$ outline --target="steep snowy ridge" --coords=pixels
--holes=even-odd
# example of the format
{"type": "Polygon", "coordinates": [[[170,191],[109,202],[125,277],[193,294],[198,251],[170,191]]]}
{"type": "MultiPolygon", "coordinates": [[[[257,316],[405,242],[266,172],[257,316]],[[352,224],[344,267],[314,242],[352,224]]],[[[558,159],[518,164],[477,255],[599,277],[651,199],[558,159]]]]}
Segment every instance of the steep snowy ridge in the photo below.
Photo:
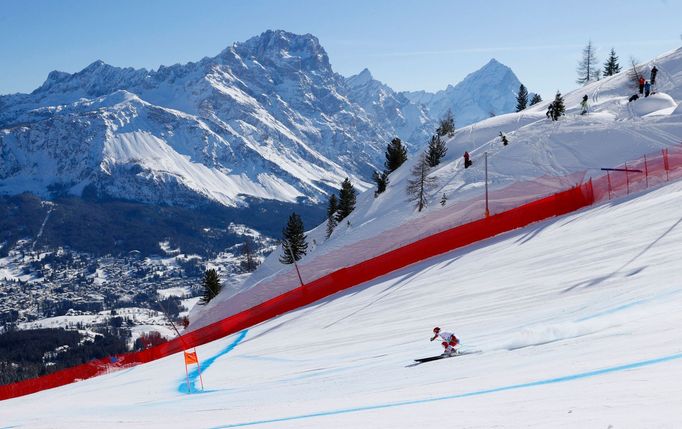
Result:
{"type": "Polygon", "coordinates": [[[333,71],[326,53],[315,36],[294,34],[283,31],[267,31],[263,34],[229,47],[216,56],[185,64],[178,64],[153,71],[114,67],[98,60],[77,73],[51,72],[44,84],[30,94],[0,95],[0,193],[11,194],[29,191],[46,198],[62,192],[78,195],[87,187],[105,197],[133,198],[142,202],[189,205],[207,199],[229,206],[242,206],[248,198],[319,202],[348,175],[361,191],[369,186],[368,180],[373,170],[382,168],[385,145],[395,136],[401,137],[411,151],[425,144],[436,123],[424,108],[372,78],[368,71],[360,77],[344,78],[333,71]],[[147,142],[132,157],[125,145],[130,141],[147,142]],[[39,169],[50,173],[39,177],[34,174],[39,169]],[[161,163],[155,158],[159,156],[169,158],[161,163]]]}
{"type": "Polygon", "coordinates": [[[424,91],[406,92],[402,94],[415,103],[425,105],[431,117],[442,118],[450,109],[454,115],[457,126],[465,126],[481,120],[490,116],[514,112],[516,107],[516,95],[521,83],[511,69],[492,58],[488,63],[478,70],[468,75],[460,82],[454,86],[450,85],[444,90],[433,93],[424,91]]]}
{"type": "Polygon", "coordinates": [[[395,92],[388,86],[373,78],[369,70],[365,69],[360,73],[346,79],[349,89],[349,96],[350,100],[362,106],[365,111],[378,123],[385,124],[395,123],[397,127],[397,135],[402,136],[410,142],[417,142],[420,146],[426,143],[437,127],[437,118],[430,116],[425,106],[419,103],[413,103],[404,94],[395,92]]]}
{"type": "MultiPolygon", "coordinates": [[[[118,137],[132,130],[154,138],[157,147],[162,142],[177,151],[176,162],[164,161],[163,166],[143,157],[118,159],[111,154],[126,153],[126,148],[104,152],[91,151],[92,158],[68,175],[57,174],[39,179],[77,194],[88,184],[109,196],[126,198],[131,196],[142,201],[186,204],[189,200],[207,198],[228,205],[240,205],[239,195],[288,201],[301,197],[315,201],[350,174],[361,190],[365,185],[363,179],[390,133],[375,130],[367,118],[338,93],[336,86],[343,84],[343,79],[332,71],[325,53],[314,37],[280,32],[267,32],[242,44],[236,44],[214,58],[206,58],[198,63],[161,68],[156,72],[112,67],[98,61],[77,74],[52,73],[45,84],[29,95],[4,96],[3,104],[10,106],[0,120],[2,156],[12,167],[6,167],[0,176],[5,194],[30,190],[46,197],[49,190],[24,179],[33,175],[26,170],[27,160],[34,159],[33,164],[74,164],[73,156],[80,156],[64,147],[47,159],[34,149],[45,144],[43,131],[63,134],[72,139],[84,140],[82,134],[53,128],[82,124],[85,132],[99,135],[93,142],[109,149],[129,139],[118,137]],[[342,124],[335,116],[346,112],[365,124],[360,133],[350,123],[342,124]],[[366,141],[374,142],[373,150],[363,150],[366,141]],[[121,90],[133,95],[119,101],[121,90]],[[340,136],[341,147],[330,144],[340,136]],[[104,97],[104,101],[92,102],[93,97],[104,97]],[[171,197],[177,190],[181,191],[177,200],[171,197]],[[109,95],[117,100],[108,103],[109,95]]],[[[52,144],[59,145],[60,139],[53,139],[52,144]]]]}

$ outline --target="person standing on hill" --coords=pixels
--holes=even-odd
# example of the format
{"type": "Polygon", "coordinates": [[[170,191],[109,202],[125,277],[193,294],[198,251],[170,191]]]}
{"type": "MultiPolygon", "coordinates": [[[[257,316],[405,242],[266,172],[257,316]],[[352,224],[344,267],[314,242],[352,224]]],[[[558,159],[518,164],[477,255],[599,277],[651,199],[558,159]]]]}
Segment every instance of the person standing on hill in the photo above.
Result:
{"type": "Polygon", "coordinates": [[[582,115],[586,114],[588,111],[588,96],[586,95],[585,94],[580,104],[582,109],[581,114],[582,115]]]}
{"type": "Polygon", "coordinates": [[[644,91],[645,97],[648,97],[650,94],[651,86],[649,82],[647,81],[644,86],[644,91]]]}
{"type": "Polygon", "coordinates": [[[639,82],[639,94],[643,94],[645,82],[645,80],[642,75],[641,77],[640,75],[639,82]]]}
{"type": "Polygon", "coordinates": [[[652,69],[651,70],[650,81],[652,86],[656,85],[655,84],[655,81],[658,70],[655,65],[654,65],[652,69]]]}
{"type": "Polygon", "coordinates": [[[464,160],[464,165],[465,169],[472,165],[472,161],[470,160],[470,156],[467,151],[465,151],[463,156],[464,160]]]}

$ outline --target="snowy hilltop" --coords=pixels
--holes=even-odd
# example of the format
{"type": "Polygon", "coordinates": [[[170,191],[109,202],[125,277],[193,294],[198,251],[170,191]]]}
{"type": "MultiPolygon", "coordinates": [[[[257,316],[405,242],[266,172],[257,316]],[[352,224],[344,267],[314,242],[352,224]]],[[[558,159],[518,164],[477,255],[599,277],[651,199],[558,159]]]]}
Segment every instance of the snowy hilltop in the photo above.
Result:
{"type": "MultiPolygon", "coordinates": [[[[426,208],[420,212],[406,193],[408,182],[414,178],[413,169],[419,161],[415,155],[390,175],[386,192],[376,195],[373,188],[358,195],[355,210],[326,238],[326,223],[307,232],[308,240],[313,243],[299,265],[303,279],[312,280],[332,271],[358,263],[449,227],[483,217],[484,157],[488,158],[488,182],[491,193],[491,209],[492,213],[568,188],[589,178],[603,175],[602,168],[611,168],[682,143],[682,48],[637,66],[638,73],[648,77],[654,64],[659,70],[654,94],[634,101],[628,101],[637,90],[628,70],[585,86],[563,95],[567,113],[554,122],[545,115],[549,100],[519,112],[496,116],[457,130],[446,142],[447,154],[428,174],[437,184],[426,196],[426,208]],[[589,101],[589,112],[582,116],[580,102],[586,94],[589,101]],[[462,156],[466,150],[474,164],[465,170],[462,156]],[[509,143],[504,145],[499,135],[504,135],[509,143]]],[[[205,308],[195,308],[196,328],[299,286],[291,266],[279,262],[280,248],[243,284],[239,293],[234,290],[221,295],[205,308]]]]}

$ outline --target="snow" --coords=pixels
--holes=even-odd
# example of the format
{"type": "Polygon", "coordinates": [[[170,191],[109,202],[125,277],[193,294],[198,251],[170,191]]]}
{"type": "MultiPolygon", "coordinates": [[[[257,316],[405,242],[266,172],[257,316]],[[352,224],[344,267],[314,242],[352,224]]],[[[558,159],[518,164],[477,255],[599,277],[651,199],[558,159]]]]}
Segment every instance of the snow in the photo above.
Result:
{"type": "Polygon", "coordinates": [[[172,296],[183,298],[189,295],[189,290],[185,287],[170,287],[172,288],[158,289],[157,292],[162,298],[174,297],[172,296]]]}
{"type": "Polygon", "coordinates": [[[677,106],[677,103],[668,95],[664,93],[657,93],[644,98],[641,98],[633,102],[631,106],[634,114],[638,116],[642,116],[658,114],[669,114],[673,112],[677,106]]]}
{"type": "MultiPolygon", "coordinates": [[[[156,204],[192,205],[208,199],[230,207],[243,207],[248,197],[296,203],[301,197],[314,204],[325,200],[331,187],[336,188],[348,176],[359,190],[369,189],[371,172],[382,168],[386,144],[398,135],[412,153],[420,148],[433,134],[440,111],[431,115],[426,107],[373,78],[368,70],[347,79],[333,71],[323,48],[314,36],[267,30],[261,35],[229,47],[215,57],[188,64],[178,64],[153,71],[114,67],[98,60],[78,73],[53,72],[33,94],[0,95],[0,178],[0,193],[13,195],[28,191],[49,199],[54,186],[79,196],[89,184],[106,196],[156,204]]],[[[509,69],[501,65],[485,68],[477,81],[483,86],[462,91],[467,97],[479,89],[487,91],[473,100],[464,96],[462,100],[477,106],[459,125],[489,116],[487,104],[494,104],[496,113],[511,111],[514,98],[508,88],[496,85],[497,80],[518,82],[509,69]]]]}
{"type": "MultiPolygon", "coordinates": [[[[658,68],[667,72],[658,79],[659,94],[628,103],[631,84],[625,72],[565,94],[566,115],[556,123],[545,117],[547,102],[529,108],[521,112],[496,116],[457,130],[454,136],[447,141],[448,154],[430,174],[438,180],[438,188],[429,195],[427,208],[419,214],[408,200],[405,190],[417,157],[412,157],[389,177],[388,190],[375,198],[372,190],[358,195],[355,211],[326,239],[326,224],[322,224],[307,233],[309,243],[316,241],[315,251],[310,251],[298,264],[305,283],[340,268],[355,264],[447,228],[482,217],[484,213],[484,158],[487,153],[491,214],[568,188],[584,180],[603,175],[601,168],[618,166],[627,161],[641,160],[643,156],[682,143],[682,122],[679,115],[658,114],[682,98],[682,78],[670,80],[665,76],[682,75],[682,49],[657,59],[658,68]],[[586,93],[591,102],[590,113],[580,116],[580,101],[586,93]],[[471,168],[463,169],[462,153],[469,152],[474,163],[471,168]],[[634,113],[632,105],[644,103],[644,117],[634,113]],[[499,132],[505,133],[510,143],[504,147],[499,140],[499,132]],[[439,203],[444,193],[448,199],[444,208],[439,203]]],[[[281,264],[278,259],[281,252],[278,248],[241,287],[238,294],[224,292],[203,308],[196,307],[190,315],[192,329],[207,325],[299,286],[298,278],[292,267],[281,264]]]]}
{"type": "MultiPolygon", "coordinates": [[[[175,336],[175,332],[169,325],[166,317],[160,312],[145,308],[133,307],[117,308],[113,313],[111,310],[102,311],[96,314],[80,314],[72,310],[66,315],[46,318],[30,322],[20,323],[17,328],[22,329],[59,328],[71,329],[82,327],[81,332],[87,334],[92,337],[97,333],[91,328],[98,327],[109,327],[113,317],[121,317],[124,319],[128,319],[135,324],[130,327],[132,337],[127,340],[131,348],[136,339],[144,333],[152,331],[159,331],[163,337],[172,338],[175,336]]],[[[198,300],[198,298],[192,298],[184,301],[189,301],[198,300]]]]}
{"type": "MultiPolygon", "coordinates": [[[[350,427],[403,428],[443,426],[445,408],[459,427],[612,427],[616,428],[677,427],[682,423],[677,375],[682,370],[681,331],[682,288],[676,280],[680,269],[682,183],[675,183],[642,195],[632,196],[523,229],[415,265],[220,340],[197,348],[204,370],[205,393],[187,395],[181,354],[56,389],[0,403],[4,426],[40,428],[86,428],[92,425],[126,427],[243,427],[345,428],[350,427]],[[427,341],[435,324],[455,332],[462,342],[461,350],[479,352],[411,367],[414,358],[440,353],[440,344],[427,341]]],[[[190,373],[195,390],[200,382],[190,373]]]]}
{"type": "Polygon", "coordinates": [[[326,54],[314,36],[269,31],[244,43],[238,43],[214,57],[152,71],[113,67],[99,60],[76,74],[52,72],[44,84],[31,94],[0,95],[0,155],[0,194],[30,192],[47,198],[55,184],[79,196],[88,184],[94,186],[107,196],[157,204],[196,205],[197,201],[210,200],[232,207],[244,207],[247,196],[293,203],[302,197],[315,204],[326,198],[330,186],[337,187],[348,176],[360,190],[368,189],[367,177],[382,164],[385,144],[399,134],[410,148],[416,148],[433,129],[433,123],[417,105],[375,80],[379,93],[369,93],[368,99],[356,100],[347,80],[332,70],[326,54]],[[368,109],[378,99],[377,109],[368,109]]]}
{"type": "Polygon", "coordinates": [[[407,92],[401,93],[414,103],[426,106],[429,116],[438,120],[444,117],[449,110],[453,113],[457,127],[463,127],[479,121],[492,115],[498,115],[515,111],[517,93],[521,83],[512,70],[494,59],[490,61],[478,70],[468,75],[460,82],[454,86],[450,85],[444,90],[433,93],[423,91],[407,92]]]}
{"type": "MultiPolygon", "coordinates": [[[[186,375],[181,354],[33,395],[0,402],[3,425],[36,428],[87,428],[95,426],[153,427],[402,428],[447,426],[564,428],[587,427],[682,427],[682,396],[679,391],[682,287],[679,282],[682,244],[682,181],[517,230],[410,266],[198,348],[206,389],[199,394],[196,371],[186,375]],[[466,355],[415,366],[412,359],[441,353],[439,342],[427,342],[434,325],[457,334],[466,355]],[[195,393],[187,395],[186,376],[195,393]]],[[[483,155],[488,155],[492,196],[497,210],[573,185],[607,166],[613,166],[682,142],[682,123],[674,105],[682,101],[682,49],[656,58],[659,74],[656,97],[627,103],[632,90],[625,72],[564,95],[568,113],[556,123],[544,118],[547,102],[514,114],[500,115],[460,129],[447,143],[448,155],[433,172],[441,187],[430,195],[428,208],[419,214],[403,194],[415,157],[391,175],[387,192],[375,198],[371,190],[359,195],[356,210],[325,241],[323,224],[307,233],[318,244],[300,263],[302,275],[307,280],[414,240],[459,221],[482,215],[483,155]],[[471,153],[475,165],[465,171],[460,164],[464,149],[471,153]],[[590,101],[590,113],[581,117],[579,103],[585,93],[590,101]],[[511,144],[503,148],[497,133],[505,132],[511,144]],[[449,200],[444,208],[437,203],[445,192],[449,200]]],[[[280,265],[277,250],[239,288],[228,288],[206,306],[196,307],[190,315],[192,329],[220,319],[243,307],[297,286],[291,267],[280,265]]],[[[292,61],[291,53],[302,50],[310,61],[327,61],[316,54],[315,44],[291,48],[281,61],[292,61]]],[[[271,44],[263,49],[281,49],[288,39],[281,34],[269,34],[271,44]]],[[[652,63],[645,63],[642,72],[646,74],[652,63]]]]}

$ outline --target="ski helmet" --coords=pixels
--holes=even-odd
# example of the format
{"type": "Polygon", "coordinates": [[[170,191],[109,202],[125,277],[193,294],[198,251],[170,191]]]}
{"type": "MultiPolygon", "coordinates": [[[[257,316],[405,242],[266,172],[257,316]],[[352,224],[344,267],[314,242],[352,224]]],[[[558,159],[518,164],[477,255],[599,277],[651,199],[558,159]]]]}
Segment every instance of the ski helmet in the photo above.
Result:
{"type": "Polygon", "coordinates": [[[440,328],[438,327],[434,327],[433,332],[437,334],[440,330],[440,328]]]}

